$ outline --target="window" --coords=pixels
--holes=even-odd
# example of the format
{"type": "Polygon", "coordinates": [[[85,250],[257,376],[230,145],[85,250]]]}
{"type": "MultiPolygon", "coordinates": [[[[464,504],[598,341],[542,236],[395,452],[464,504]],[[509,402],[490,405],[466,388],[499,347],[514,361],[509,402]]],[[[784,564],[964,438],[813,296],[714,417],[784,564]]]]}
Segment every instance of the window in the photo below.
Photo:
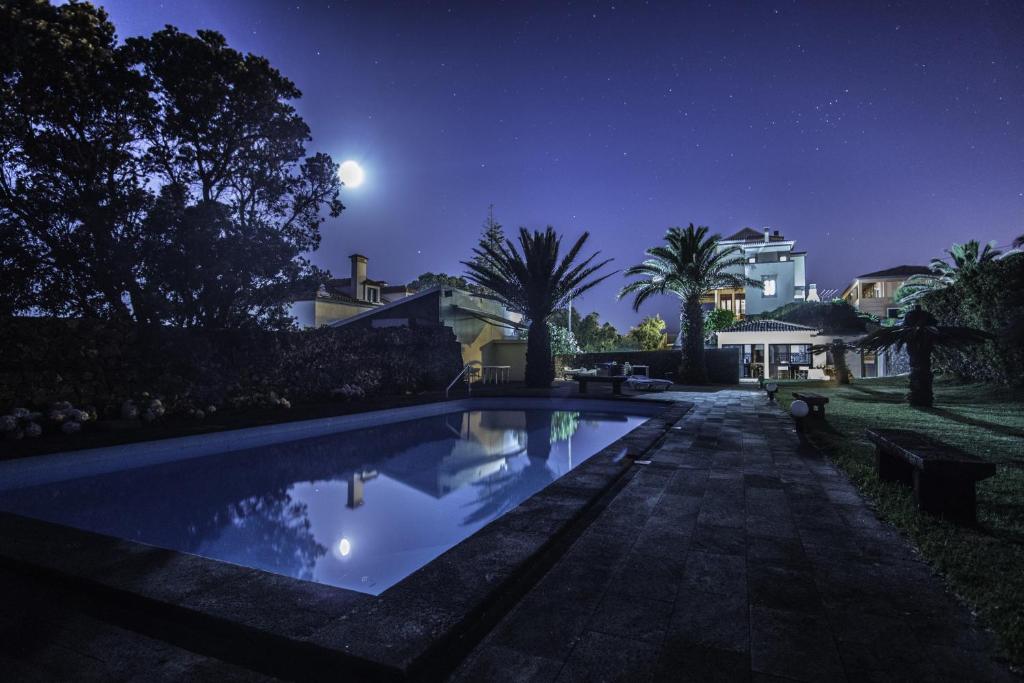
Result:
{"type": "Polygon", "coordinates": [[[757,260],[756,257],[749,257],[748,259],[748,263],[754,264],[757,260]]]}
{"type": "Polygon", "coordinates": [[[374,287],[367,287],[366,290],[367,296],[367,300],[372,303],[376,303],[379,302],[379,290],[374,287]]]}
{"type": "Polygon", "coordinates": [[[776,276],[763,276],[763,282],[762,297],[774,297],[777,295],[776,276]]]}
{"type": "Polygon", "coordinates": [[[887,308],[887,318],[894,319],[900,317],[900,308],[887,308]]]}
{"type": "Polygon", "coordinates": [[[780,255],[779,257],[779,261],[786,262],[784,261],[788,261],[788,256],[784,255],[780,255]]]}

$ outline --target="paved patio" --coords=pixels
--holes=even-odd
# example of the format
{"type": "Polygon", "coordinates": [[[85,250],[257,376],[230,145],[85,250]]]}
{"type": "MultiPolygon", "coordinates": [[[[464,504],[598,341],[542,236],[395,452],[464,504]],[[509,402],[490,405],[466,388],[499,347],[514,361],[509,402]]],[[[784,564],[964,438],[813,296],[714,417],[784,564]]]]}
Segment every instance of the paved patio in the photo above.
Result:
{"type": "Polygon", "coordinates": [[[801,451],[788,418],[754,392],[723,391],[715,393],[673,393],[672,397],[696,404],[645,466],[638,464],[630,481],[550,571],[472,652],[452,678],[456,681],[770,680],[1015,680],[1003,664],[992,661],[992,642],[896,531],[879,522],[847,479],[817,453],[801,451]]]}

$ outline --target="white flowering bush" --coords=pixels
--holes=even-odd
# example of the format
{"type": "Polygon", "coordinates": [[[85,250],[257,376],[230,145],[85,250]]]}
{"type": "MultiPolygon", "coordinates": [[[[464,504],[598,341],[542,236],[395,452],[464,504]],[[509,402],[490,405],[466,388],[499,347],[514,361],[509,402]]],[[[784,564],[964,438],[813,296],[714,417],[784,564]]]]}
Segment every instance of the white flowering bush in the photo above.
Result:
{"type": "Polygon", "coordinates": [[[348,401],[365,398],[365,392],[361,386],[353,384],[345,384],[331,392],[333,397],[348,401]]]}
{"type": "Polygon", "coordinates": [[[45,412],[33,411],[23,407],[15,407],[7,415],[0,415],[0,434],[9,439],[36,438],[44,433],[44,424],[48,424],[66,434],[78,433],[83,423],[95,420],[96,416],[95,409],[83,409],[77,408],[67,401],[59,401],[51,404],[45,412]]]}

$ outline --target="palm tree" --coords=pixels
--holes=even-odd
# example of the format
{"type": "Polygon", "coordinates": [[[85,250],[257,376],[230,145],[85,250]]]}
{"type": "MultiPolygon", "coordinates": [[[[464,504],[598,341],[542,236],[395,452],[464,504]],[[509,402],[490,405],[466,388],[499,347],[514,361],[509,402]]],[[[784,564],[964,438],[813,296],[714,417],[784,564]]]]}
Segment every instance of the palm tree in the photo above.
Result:
{"type": "Polygon", "coordinates": [[[993,241],[982,246],[977,240],[971,240],[963,244],[954,244],[946,252],[950,261],[934,257],[928,266],[932,273],[911,276],[895,294],[896,301],[903,306],[910,305],[929,293],[954,285],[964,277],[976,271],[984,265],[998,258],[1003,253],[995,247],[993,241]]]}
{"type": "Polygon", "coordinates": [[[719,248],[721,237],[717,234],[708,236],[709,228],[704,226],[696,227],[691,223],[687,228],[673,227],[666,232],[664,244],[646,250],[647,258],[640,264],[627,269],[624,275],[641,277],[622,288],[618,296],[622,298],[630,294],[634,295],[633,307],[636,312],[644,302],[654,295],[673,294],[681,299],[680,320],[683,337],[680,382],[701,385],[708,381],[704,360],[704,319],[700,300],[716,289],[723,288],[762,287],[761,283],[744,275],[745,260],[739,247],[719,248]]]}
{"type": "Polygon", "coordinates": [[[508,238],[503,244],[482,242],[474,250],[474,260],[461,262],[468,269],[467,279],[493,293],[508,309],[521,313],[529,322],[525,379],[527,386],[547,388],[551,385],[554,375],[548,319],[554,312],[614,273],[610,273],[594,278],[595,273],[613,259],[593,264],[600,251],[577,263],[576,259],[590,234],[585,232],[560,260],[561,237],[549,225],[544,232],[519,229],[519,248],[508,238]]]}
{"type": "Polygon", "coordinates": [[[910,368],[908,402],[913,406],[932,407],[934,400],[932,385],[933,381],[931,365],[932,351],[938,347],[956,347],[979,343],[991,338],[989,334],[973,328],[966,327],[940,326],[932,314],[915,305],[898,326],[882,327],[869,334],[858,343],[861,348],[870,351],[878,351],[892,348],[897,351],[906,346],[910,362],[910,368]]]}
{"type": "Polygon", "coordinates": [[[846,361],[846,352],[853,350],[859,350],[859,346],[847,342],[838,338],[834,338],[830,343],[815,345],[811,347],[812,354],[830,353],[832,357],[836,380],[840,384],[850,384],[851,374],[846,361]]]}

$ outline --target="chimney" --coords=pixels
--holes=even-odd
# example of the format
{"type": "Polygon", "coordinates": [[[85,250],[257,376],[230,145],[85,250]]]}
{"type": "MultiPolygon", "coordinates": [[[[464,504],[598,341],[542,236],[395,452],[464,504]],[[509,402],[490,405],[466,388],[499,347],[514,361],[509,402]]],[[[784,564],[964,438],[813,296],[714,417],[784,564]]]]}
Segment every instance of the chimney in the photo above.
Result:
{"type": "Polygon", "coordinates": [[[358,300],[362,299],[360,286],[367,278],[367,257],[360,254],[353,254],[350,256],[351,264],[351,295],[358,300]]]}
{"type": "Polygon", "coordinates": [[[764,241],[765,243],[769,242],[769,235],[770,229],[767,225],[764,228],[764,241]]]}

